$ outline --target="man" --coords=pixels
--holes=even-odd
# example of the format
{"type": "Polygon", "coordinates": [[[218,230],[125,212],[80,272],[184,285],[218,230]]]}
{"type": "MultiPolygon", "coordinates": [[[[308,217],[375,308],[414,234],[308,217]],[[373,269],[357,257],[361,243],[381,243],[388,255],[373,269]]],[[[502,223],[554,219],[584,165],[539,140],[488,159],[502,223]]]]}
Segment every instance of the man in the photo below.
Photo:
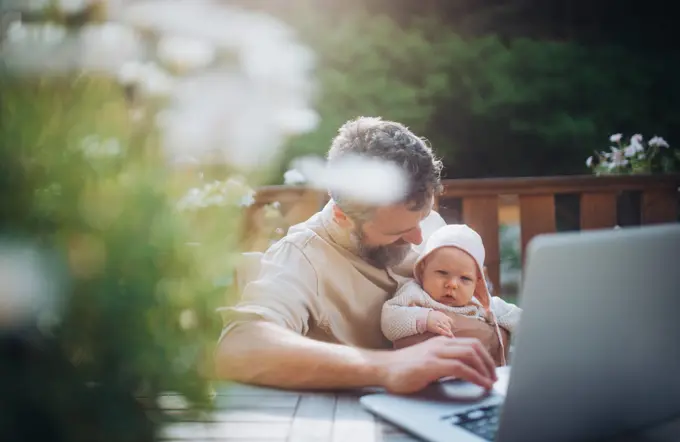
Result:
{"type": "Polygon", "coordinates": [[[290,229],[286,237],[271,247],[263,256],[259,276],[245,287],[241,301],[234,307],[222,309],[225,326],[216,354],[216,369],[218,376],[242,382],[292,389],[321,389],[381,386],[393,392],[406,393],[418,391],[433,381],[446,376],[460,377],[490,389],[495,381],[494,363],[482,345],[475,339],[438,337],[393,351],[379,329],[382,304],[394,294],[400,278],[414,258],[413,248],[423,241],[422,224],[439,225],[445,223],[432,209],[433,197],[440,189],[441,162],[435,159],[427,144],[400,123],[362,117],[347,123],[340,128],[328,153],[328,165],[336,164],[351,155],[388,162],[399,167],[408,178],[407,193],[400,201],[372,208],[330,188],[331,200],[325,208],[307,221],[290,229]]]}

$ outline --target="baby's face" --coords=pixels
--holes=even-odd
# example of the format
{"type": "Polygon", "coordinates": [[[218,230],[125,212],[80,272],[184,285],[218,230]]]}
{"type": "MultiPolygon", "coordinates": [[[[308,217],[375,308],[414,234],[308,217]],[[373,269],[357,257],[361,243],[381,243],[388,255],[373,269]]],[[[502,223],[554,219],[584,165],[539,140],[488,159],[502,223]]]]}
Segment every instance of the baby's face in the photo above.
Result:
{"type": "Polygon", "coordinates": [[[435,300],[445,305],[457,307],[468,305],[473,298],[479,277],[475,261],[469,254],[455,247],[442,247],[429,255],[424,264],[421,277],[423,289],[435,300]]]}

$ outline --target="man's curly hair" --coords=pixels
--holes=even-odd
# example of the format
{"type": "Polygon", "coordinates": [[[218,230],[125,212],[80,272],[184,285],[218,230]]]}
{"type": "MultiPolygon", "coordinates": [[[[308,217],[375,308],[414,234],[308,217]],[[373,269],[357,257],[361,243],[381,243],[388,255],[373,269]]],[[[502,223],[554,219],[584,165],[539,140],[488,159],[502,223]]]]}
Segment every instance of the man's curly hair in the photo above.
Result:
{"type": "MultiPolygon", "coordinates": [[[[442,162],[436,158],[426,141],[417,136],[401,123],[386,120],[376,117],[360,117],[345,123],[339,128],[337,136],[333,140],[327,156],[330,165],[349,155],[357,156],[389,162],[403,170],[409,181],[403,202],[408,204],[411,210],[420,210],[431,201],[432,196],[441,192],[441,178],[442,162]]],[[[331,191],[331,196],[343,211],[358,221],[368,215],[366,207],[361,208],[331,191]]]]}

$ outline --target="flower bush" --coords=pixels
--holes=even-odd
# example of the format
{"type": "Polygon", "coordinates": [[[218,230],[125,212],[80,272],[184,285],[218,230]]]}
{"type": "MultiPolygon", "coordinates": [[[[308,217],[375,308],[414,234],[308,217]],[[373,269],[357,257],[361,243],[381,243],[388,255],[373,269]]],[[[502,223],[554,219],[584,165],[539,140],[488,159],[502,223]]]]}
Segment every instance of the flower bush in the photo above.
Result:
{"type": "Polygon", "coordinates": [[[645,142],[642,134],[634,134],[626,142],[621,133],[610,135],[610,142],[615,144],[607,151],[598,152],[586,159],[586,166],[592,170],[596,175],[623,174],[671,173],[680,170],[680,150],[672,148],[666,140],[659,136],[654,136],[645,142]]]}
{"type": "Polygon", "coordinates": [[[3,30],[1,87],[2,141],[0,145],[0,305],[0,440],[153,441],[158,422],[140,411],[138,399],[154,405],[168,392],[184,397],[187,404],[210,404],[212,367],[210,358],[222,324],[216,308],[228,301],[230,278],[240,256],[244,213],[253,201],[253,187],[266,180],[289,136],[309,129],[315,113],[309,107],[312,58],[286,27],[272,18],[208,0],[147,0],[128,2],[97,0],[13,0],[2,2],[3,30]]]}

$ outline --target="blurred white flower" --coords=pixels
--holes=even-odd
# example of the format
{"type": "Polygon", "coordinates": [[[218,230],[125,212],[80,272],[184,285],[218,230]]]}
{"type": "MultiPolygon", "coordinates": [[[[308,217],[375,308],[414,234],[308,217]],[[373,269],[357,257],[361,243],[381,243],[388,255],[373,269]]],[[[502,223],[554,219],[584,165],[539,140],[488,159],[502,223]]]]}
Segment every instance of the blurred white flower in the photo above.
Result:
{"type": "Polygon", "coordinates": [[[616,133],[618,134],[612,134],[609,139],[610,139],[610,142],[617,143],[621,141],[622,135],[621,133],[616,133]]]}
{"type": "Polygon", "coordinates": [[[612,169],[620,166],[624,166],[628,164],[628,160],[626,160],[623,150],[612,147],[612,152],[610,157],[612,162],[609,164],[609,168],[612,169]]]}
{"type": "Polygon", "coordinates": [[[405,196],[407,189],[407,178],[404,171],[393,163],[357,156],[348,156],[331,164],[327,164],[317,157],[304,157],[294,161],[295,166],[307,179],[309,185],[320,190],[329,191],[358,202],[367,204],[384,205],[396,202],[405,196]]]}
{"type": "MultiPolygon", "coordinates": [[[[164,150],[170,159],[190,154],[203,162],[220,162],[244,169],[259,167],[277,158],[287,136],[311,131],[318,123],[318,116],[310,107],[313,59],[311,51],[293,40],[291,29],[268,15],[231,7],[220,2],[207,0],[149,0],[130,4],[121,15],[122,21],[138,29],[166,36],[157,46],[160,60],[188,75],[176,79],[168,110],[157,121],[161,130],[164,150]],[[221,52],[236,55],[238,66],[229,66],[218,62],[221,52]],[[200,68],[210,66],[208,71],[192,72],[192,68],[200,68]]],[[[133,68],[118,74],[122,82],[132,83],[138,75],[133,68]]]]}
{"type": "Polygon", "coordinates": [[[131,61],[123,64],[117,72],[117,79],[120,84],[126,86],[137,86],[142,95],[149,98],[160,97],[166,97],[172,94],[176,83],[175,78],[155,63],[153,62],[144,62],[131,61]]]}
{"type": "Polygon", "coordinates": [[[134,61],[130,61],[123,64],[120,68],[117,73],[117,78],[119,83],[125,86],[138,84],[142,76],[142,72],[144,68],[144,64],[140,62],[134,61]]]}
{"type": "Polygon", "coordinates": [[[252,205],[255,201],[254,196],[255,192],[247,185],[244,180],[238,177],[234,177],[224,181],[215,181],[204,185],[203,187],[190,189],[177,203],[177,210],[183,212],[190,212],[213,206],[226,206],[230,205],[242,207],[246,207],[252,205]]]}
{"type": "Polygon", "coordinates": [[[253,195],[252,194],[248,194],[248,195],[243,196],[239,202],[239,206],[244,207],[248,207],[255,203],[255,199],[253,195]]]}
{"type": "Polygon", "coordinates": [[[627,146],[623,149],[625,158],[626,157],[631,157],[635,156],[638,151],[638,149],[636,145],[635,145],[632,144],[627,146]]]}
{"type": "Polygon", "coordinates": [[[197,316],[194,310],[190,309],[185,309],[180,313],[179,320],[180,327],[185,330],[189,330],[194,328],[197,326],[198,322],[197,316]]]}
{"type": "Polygon", "coordinates": [[[217,162],[230,164],[240,168],[249,168],[258,167],[271,161],[277,156],[283,144],[284,133],[274,120],[279,111],[276,104],[271,101],[267,90],[255,84],[243,76],[219,71],[210,71],[178,79],[169,108],[160,121],[162,129],[163,145],[170,158],[190,154],[205,162],[217,162]]]}
{"type": "Polygon", "coordinates": [[[586,160],[586,166],[588,167],[592,167],[593,161],[593,156],[589,156],[586,160]]]}
{"type": "Polygon", "coordinates": [[[306,133],[312,131],[318,124],[320,119],[317,113],[309,109],[290,109],[282,112],[276,117],[277,124],[283,133],[292,135],[306,133]]]}
{"type": "Polygon", "coordinates": [[[78,56],[78,42],[74,35],[69,33],[65,27],[51,23],[37,24],[29,24],[23,23],[18,19],[8,24],[6,38],[0,46],[0,54],[4,64],[8,69],[25,74],[42,74],[46,72],[54,72],[58,73],[65,72],[71,69],[77,64],[78,56]]]}
{"type": "Polygon", "coordinates": [[[654,136],[648,141],[648,145],[651,147],[657,147],[655,146],[668,148],[670,146],[669,145],[663,138],[658,136],[654,136]]]}
{"type": "Polygon", "coordinates": [[[153,62],[142,64],[139,71],[138,83],[141,93],[148,97],[165,97],[171,94],[175,85],[175,80],[171,75],[163,70],[153,62]]]}
{"type": "Polygon", "coordinates": [[[122,66],[129,62],[142,60],[145,50],[142,38],[134,29],[119,23],[108,22],[100,24],[87,24],[80,30],[80,61],[81,67],[88,71],[108,73],[115,75],[119,72],[122,66]]]}
{"type": "Polygon", "coordinates": [[[157,397],[157,404],[160,409],[165,410],[183,410],[188,408],[188,402],[184,396],[178,393],[174,392],[165,392],[157,397]]]}
{"type": "Polygon", "coordinates": [[[629,148],[630,146],[629,152],[631,152],[631,154],[626,156],[633,156],[635,153],[644,151],[644,147],[642,143],[643,142],[643,138],[641,134],[636,134],[631,137],[630,144],[629,148]]]}
{"type": "Polygon", "coordinates": [[[57,0],[57,6],[59,10],[68,15],[77,14],[83,11],[88,7],[89,7],[93,0],[57,0]]]}
{"type": "Polygon", "coordinates": [[[167,35],[162,37],[158,43],[157,50],[158,57],[161,61],[172,69],[178,70],[182,72],[204,68],[210,65],[216,59],[216,49],[214,45],[207,41],[198,39],[167,35]]]}
{"type": "Polygon", "coordinates": [[[13,22],[8,26],[7,35],[8,42],[17,42],[31,40],[49,45],[53,45],[61,43],[65,38],[67,34],[66,28],[60,25],[50,23],[40,24],[26,24],[18,20],[13,22]]]}
{"type": "Polygon", "coordinates": [[[310,50],[292,41],[284,43],[274,39],[268,40],[260,38],[256,40],[253,35],[239,51],[240,59],[245,73],[253,79],[281,87],[289,87],[301,93],[306,91],[307,86],[304,80],[311,71],[314,65],[314,57],[310,50]]]}
{"type": "Polygon", "coordinates": [[[299,171],[295,169],[291,169],[286,171],[283,176],[284,180],[284,184],[289,185],[297,185],[306,183],[306,178],[299,171]]]}
{"type": "Polygon", "coordinates": [[[109,138],[102,140],[94,135],[85,137],[81,142],[80,147],[84,156],[91,159],[95,159],[115,157],[121,155],[122,149],[119,141],[114,138],[109,138]]]}
{"type": "Polygon", "coordinates": [[[27,244],[1,239],[0,247],[0,327],[25,325],[30,322],[36,323],[41,321],[41,317],[47,314],[51,318],[56,318],[59,309],[57,299],[59,283],[55,276],[54,269],[50,268],[46,256],[37,249],[27,244]]]}

